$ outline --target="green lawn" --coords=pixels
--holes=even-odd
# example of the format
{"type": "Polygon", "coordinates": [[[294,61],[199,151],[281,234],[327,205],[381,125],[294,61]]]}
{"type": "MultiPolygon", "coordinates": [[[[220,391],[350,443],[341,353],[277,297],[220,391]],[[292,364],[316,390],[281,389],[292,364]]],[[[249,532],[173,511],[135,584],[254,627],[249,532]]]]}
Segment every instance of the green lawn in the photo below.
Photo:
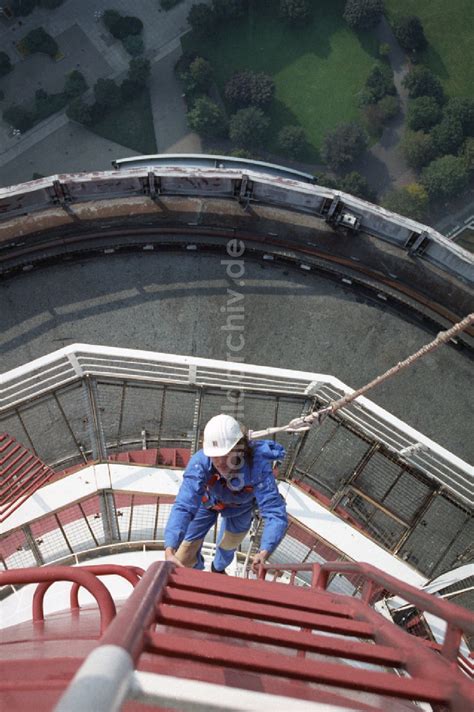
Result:
{"type": "Polygon", "coordinates": [[[107,114],[98,122],[89,128],[99,135],[143,154],[152,154],[157,153],[157,148],[149,92],[146,91],[107,114]]]}
{"type": "Polygon", "coordinates": [[[358,118],[357,97],[377,56],[378,43],[370,33],[354,34],[341,19],[345,0],[318,0],[314,20],[305,28],[291,29],[277,17],[274,7],[252,11],[242,20],[220,28],[208,37],[200,40],[189,34],[183,38],[183,49],[197,52],[212,62],[221,94],[227,80],[236,70],[249,69],[266,72],[273,77],[276,87],[276,96],[269,111],[271,120],[270,149],[274,149],[276,134],[281,127],[288,124],[299,124],[303,127],[314,150],[308,161],[318,161],[318,151],[324,135],[338,123],[358,118]]]}
{"type": "Polygon", "coordinates": [[[385,6],[389,14],[394,13],[417,15],[421,19],[429,46],[420,58],[441,79],[447,95],[456,96],[474,97],[474,0],[410,0],[385,0],[385,6]]]}

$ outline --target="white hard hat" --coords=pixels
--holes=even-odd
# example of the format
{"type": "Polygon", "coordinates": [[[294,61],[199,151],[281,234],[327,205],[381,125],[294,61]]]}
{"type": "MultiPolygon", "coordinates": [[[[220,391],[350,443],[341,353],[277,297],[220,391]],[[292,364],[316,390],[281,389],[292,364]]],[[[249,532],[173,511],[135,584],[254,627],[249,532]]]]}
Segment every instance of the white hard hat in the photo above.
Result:
{"type": "Polygon", "coordinates": [[[204,431],[204,435],[203,450],[205,455],[211,457],[218,457],[228,454],[244,435],[237,420],[231,416],[224,414],[220,414],[210,419],[206,425],[204,431]]]}

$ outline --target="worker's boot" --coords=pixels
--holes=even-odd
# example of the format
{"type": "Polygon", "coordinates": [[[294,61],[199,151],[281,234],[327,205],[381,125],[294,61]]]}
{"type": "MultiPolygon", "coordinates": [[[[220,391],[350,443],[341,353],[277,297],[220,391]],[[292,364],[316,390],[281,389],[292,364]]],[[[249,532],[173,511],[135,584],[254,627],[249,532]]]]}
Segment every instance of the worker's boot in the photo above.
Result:
{"type": "Polygon", "coordinates": [[[220,571],[216,569],[215,570],[214,564],[212,561],[211,566],[211,571],[214,573],[222,574],[227,575],[225,569],[220,571]]]}

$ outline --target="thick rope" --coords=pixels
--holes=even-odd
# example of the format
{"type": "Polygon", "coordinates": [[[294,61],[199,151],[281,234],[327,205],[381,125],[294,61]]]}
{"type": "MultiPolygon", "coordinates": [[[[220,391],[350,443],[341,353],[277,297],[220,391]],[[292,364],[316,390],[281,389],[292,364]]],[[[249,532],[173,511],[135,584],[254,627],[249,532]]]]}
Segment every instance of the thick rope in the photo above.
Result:
{"type": "Polygon", "coordinates": [[[284,431],[293,433],[308,431],[316,421],[320,425],[327,415],[334,413],[344,407],[376,386],[390,378],[411,365],[424,356],[448,341],[474,323],[474,311],[448,330],[440,332],[433,341],[425,345],[416,352],[402,361],[354,392],[332,402],[327,406],[302,417],[291,420],[286,426],[272,427],[258,431],[249,431],[248,438],[254,439],[284,431]]]}

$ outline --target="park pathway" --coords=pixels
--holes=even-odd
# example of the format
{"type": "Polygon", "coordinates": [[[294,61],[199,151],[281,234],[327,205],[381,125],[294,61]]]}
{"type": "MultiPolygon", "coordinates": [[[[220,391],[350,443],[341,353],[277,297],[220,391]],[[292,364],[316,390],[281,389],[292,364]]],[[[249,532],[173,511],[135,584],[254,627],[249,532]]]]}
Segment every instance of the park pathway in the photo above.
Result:
{"type": "Polygon", "coordinates": [[[408,97],[408,93],[401,83],[411,67],[398,43],[386,18],[384,16],[375,31],[378,41],[389,45],[390,49],[389,59],[394,76],[394,81],[400,100],[400,113],[387,124],[379,141],[370,148],[365,155],[357,164],[355,168],[365,175],[371,188],[375,190],[379,196],[393,189],[416,180],[414,173],[407,165],[403,157],[399,146],[404,130],[408,97]]]}
{"type": "MultiPolygon", "coordinates": [[[[89,155],[92,159],[91,169],[108,168],[113,151],[118,150],[114,158],[137,153],[110,141],[96,137],[84,128],[74,125],[62,112],[47,119],[23,135],[16,137],[6,123],[0,122],[0,185],[30,179],[33,171],[45,174],[78,170],[78,164],[86,167],[79,155],[89,155]],[[79,143],[72,147],[68,142],[72,137],[79,143]],[[88,149],[89,136],[93,150],[92,157],[88,149]],[[22,169],[27,164],[32,167],[22,169]]],[[[181,89],[173,71],[181,36],[188,30],[187,15],[194,0],[185,0],[170,12],[162,11],[158,2],[146,1],[140,8],[139,16],[143,19],[146,54],[152,63],[151,92],[154,124],[159,151],[180,152],[202,152],[200,139],[188,129],[181,89]],[[171,52],[172,58],[166,59],[171,52]],[[166,106],[171,101],[171,108],[166,106]]],[[[119,42],[115,42],[103,27],[98,14],[111,5],[109,0],[68,0],[56,10],[49,11],[38,8],[29,16],[12,21],[0,20],[0,39],[15,65],[23,61],[14,48],[16,41],[34,27],[42,25],[54,38],[76,25],[82,31],[95,48],[97,66],[102,75],[113,79],[122,78],[128,66],[129,57],[119,42]]],[[[125,15],[130,8],[129,0],[115,0],[113,6],[125,15]]],[[[33,94],[38,77],[31,75],[31,86],[21,88],[25,95],[33,94]]]]}
{"type": "Polygon", "coordinates": [[[168,43],[153,60],[151,68],[150,93],[155,133],[158,153],[202,153],[202,143],[200,137],[189,128],[186,115],[187,109],[183,95],[183,90],[174,70],[175,65],[182,53],[180,35],[168,43]]]}

